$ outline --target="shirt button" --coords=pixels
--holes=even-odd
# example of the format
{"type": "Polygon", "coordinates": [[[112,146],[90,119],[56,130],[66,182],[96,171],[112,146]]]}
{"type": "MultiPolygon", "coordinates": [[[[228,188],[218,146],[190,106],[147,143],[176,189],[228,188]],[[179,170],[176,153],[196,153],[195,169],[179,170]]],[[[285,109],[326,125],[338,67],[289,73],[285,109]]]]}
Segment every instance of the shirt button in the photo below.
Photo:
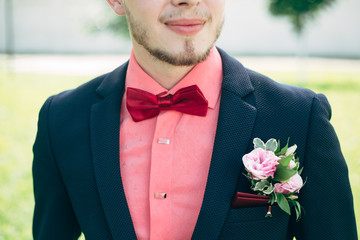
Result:
{"type": "Polygon", "coordinates": [[[154,198],[157,199],[165,199],[167,194],[165,193],[154,193],[154,198]]]}
{"type": "Polygon", "coordinates": [[[158,143],[160,144],[164,144],[169,145],[170,143],[170,139],[162,138],[158,138],[158,143]]]}

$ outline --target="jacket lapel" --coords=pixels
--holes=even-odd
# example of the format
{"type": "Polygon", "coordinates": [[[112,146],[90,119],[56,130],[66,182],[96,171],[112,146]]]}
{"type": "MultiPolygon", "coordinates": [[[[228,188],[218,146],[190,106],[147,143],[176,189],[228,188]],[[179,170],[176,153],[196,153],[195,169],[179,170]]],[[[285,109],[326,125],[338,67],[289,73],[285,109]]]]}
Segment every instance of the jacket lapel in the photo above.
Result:
{"type": "Polygon", "coordinates": [[[91,113],[91,139],[94,167],[97,185],[107,221],[114,239],[136,239],[136,237],[122,184],[119,162],[119,135],[121,102],[124,91],[124,86],[127,67],[127,62],[111,73],[103,80],[102,84],[98,87],[97,92],[103,99],[92,106],[91,113]]]}
{"type": "Polygon", "coordinates": [[[207,184],[204,197],[203,202],[192,239],[217,239],[230,207],[231,202],[236,190],[236,186],[242,170],[242,157],[246,152],[249,145],[253,126],[256,116],[256,108],[251,103],[253,88],[250,79],[244,67],[237,61],[219,49],[219,51],[222,57],[224,74],[221,97],[219,117],[212,158],[209,171],[207,184]]]}

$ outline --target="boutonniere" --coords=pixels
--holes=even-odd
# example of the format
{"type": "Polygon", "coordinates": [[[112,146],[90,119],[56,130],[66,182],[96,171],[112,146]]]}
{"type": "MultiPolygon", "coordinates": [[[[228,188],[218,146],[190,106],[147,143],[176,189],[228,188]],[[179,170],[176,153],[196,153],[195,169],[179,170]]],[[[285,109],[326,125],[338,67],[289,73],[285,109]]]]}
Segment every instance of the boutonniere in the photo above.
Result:
{"type": "MultiPolygon", "coordinates": [[[[261,195],[270,197],[269,203],[272,205],[276,202],[282,210],[291,215],[290,205],[294,206],[296,214],[296,221],[300,220],[302,207],[297,200],[298,198],[297,194],[304,184],[302,177],[300,176],[303,168],[299,169],[299,158],[295,157],[297,146],[298,145],[288,146],[289,141],[285,147],[280,148],[280,141],[276,141],[275,139],[271,139],[264,143],[260,138],[256,138],[253,140],[254,146],[254,150],[243,156],[242,160],[246,169],[248,178],[251,182],[251,189],[261,195]]],[[[271,205],[270,207],[266,217],[271,216],[271,205]]]]}

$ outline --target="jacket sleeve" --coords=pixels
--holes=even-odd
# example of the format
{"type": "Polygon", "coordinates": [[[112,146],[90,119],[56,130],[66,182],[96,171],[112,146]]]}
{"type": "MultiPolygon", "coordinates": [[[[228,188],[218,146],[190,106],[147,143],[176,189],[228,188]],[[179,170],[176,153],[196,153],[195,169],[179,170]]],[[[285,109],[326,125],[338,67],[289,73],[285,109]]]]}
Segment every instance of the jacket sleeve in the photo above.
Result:
{"type": "MultiPolygon", "coordinates": [[[[300,222],[292,221],[292,228],[289,228],[294,232],[290,235],[295,235],[297,240],[306,239],[330,239],[339,240],[343,239],[352,240],[357,240],[356,226],[353,203],[353,199],[348,176],[348,169],[340,148],[340,145],[335,132],[329,121],[331,117],[331,109],[329,103],[324,95],[319,94],[314,97],[312,105],[311,114],[307,136],[307,140],[305,154],[303,163],[304,169],[302,176],[306,181],[305,186],[300,190],[299,200],[304,209],[300,222]]],[[[292,213],[292,217],[296,214],[292,213]]]]}
{"type": "Polygon", "coordinates": [[[49,123],[49,114],[52,98],[49,98],[45,103],[42,108],[39,115],[38,128],[36,139],[33,148],[34,157],[32,171],[33,169],[33,181],[35,202],[35,206],[33,220],[33,236],[35,240],[56,239],[63,240],[78,239],[81,231],[72,208],[71,203],[62,180],[56,164],[56,160],[52,154],[51,137],[49,123]]]}

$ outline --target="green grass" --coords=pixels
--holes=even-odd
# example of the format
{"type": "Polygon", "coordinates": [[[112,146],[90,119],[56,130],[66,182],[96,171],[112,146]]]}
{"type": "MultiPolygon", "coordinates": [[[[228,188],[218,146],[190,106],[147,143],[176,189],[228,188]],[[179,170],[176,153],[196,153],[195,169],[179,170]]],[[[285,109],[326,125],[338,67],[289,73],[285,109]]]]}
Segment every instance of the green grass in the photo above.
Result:
{"type": "Polygon", "coordinates": [[[0,240],[22,239],[21,240],[31,239],[31,228],[33,205],[31,165],[32,165],[32,146],[36,133],[37,115],[40,108],[43,103],[48,96],[57,92],[62,89],[72,88],[89,79],[89,77],[75,77],[53,76],[26,74],[5,74],[0,71],[0,184],[0,240]]]}
{"type": "MultiPolygon", "coordinates": [[[[32,161],[32,146],[35,136],[38,111],[43,103],[49,95],[74,87],[92,78],[94,76],[70,76],[31,74],[6,74],[0,71],[0,192],[0,240],[6,240],[19,239],[24,240],[31,239],[31,231],[33,204],[31,167],[32,161]]],[[[265,74],[279,81],[291,84],[297,84],[326,94],[332,106],[333,112],[332,122],[337,132],[349,167],[352,186],[355,202],[360,203],[360,153],[359,149],[360,143],[360,126],[359,121],[360,113],[356,111],[357,105],[360,101],[360,74],[352,74],[348,73],[338,74],[316,72],[308,74],[308,80],[304,82],[289,81],[289,79],[296,79],[296,74],[292,72],[267,72],[265,74]]],[[[360,218],[360,204],[355,205],[359,232],[360,218]]]]}

